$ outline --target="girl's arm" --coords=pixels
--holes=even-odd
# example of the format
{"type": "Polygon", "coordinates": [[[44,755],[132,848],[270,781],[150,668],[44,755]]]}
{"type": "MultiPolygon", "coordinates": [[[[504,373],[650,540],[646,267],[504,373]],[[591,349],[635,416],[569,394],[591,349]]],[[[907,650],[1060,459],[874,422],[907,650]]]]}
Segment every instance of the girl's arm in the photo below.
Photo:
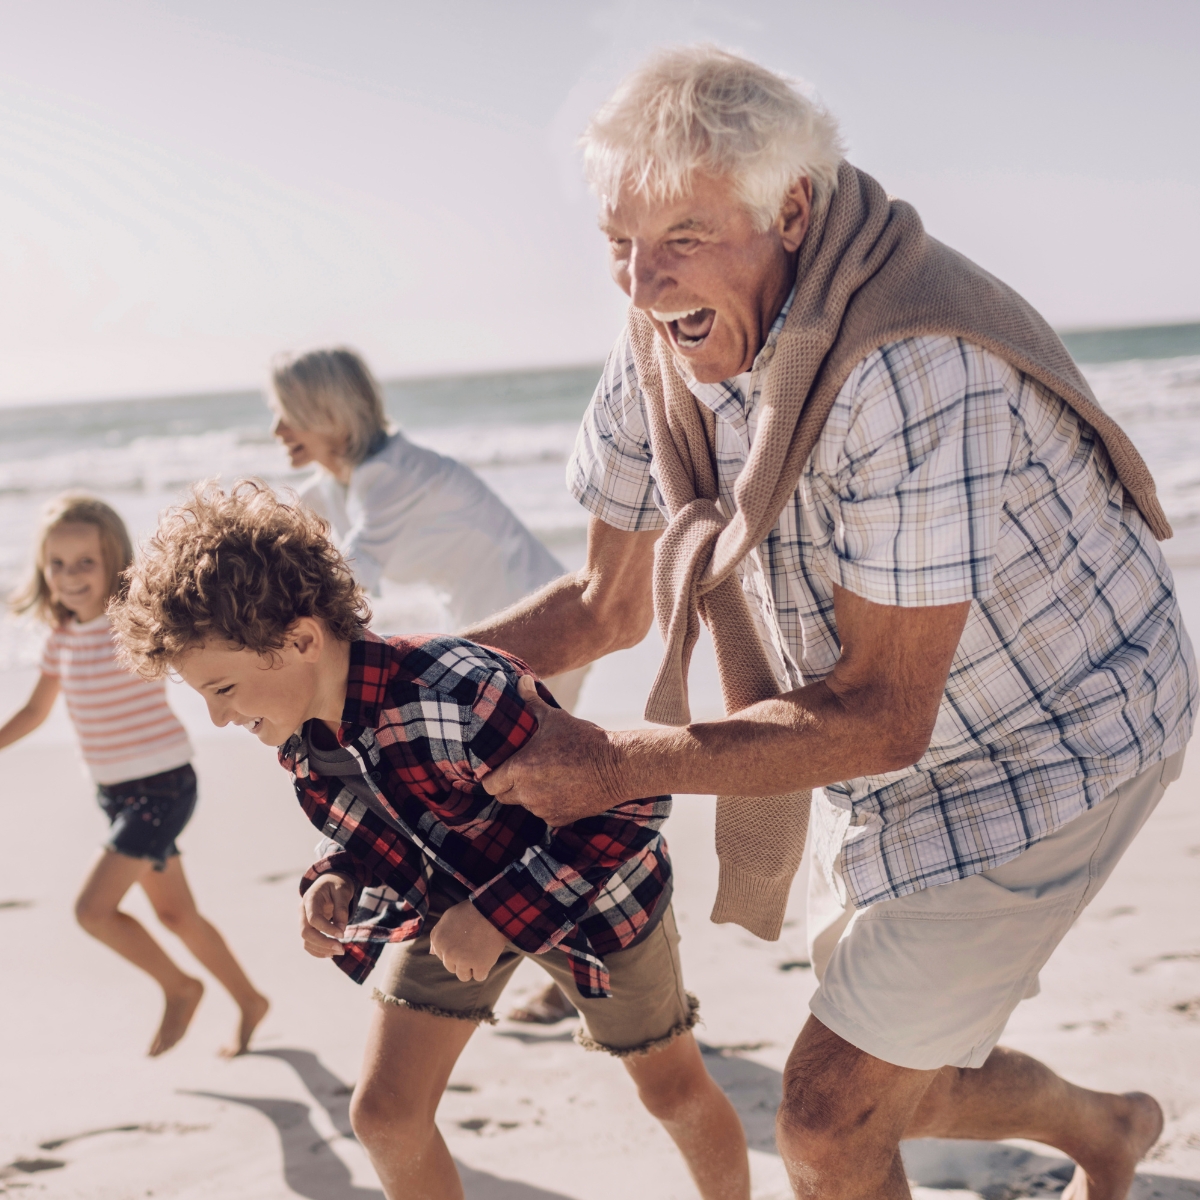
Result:
{"type": "Polygon", "coordinates": [[[5,748],[39,727],[47,718],[60,690],[60,677],[42,673],[26,705],[11,717],[0,729],[0,749],[5,748]]]}

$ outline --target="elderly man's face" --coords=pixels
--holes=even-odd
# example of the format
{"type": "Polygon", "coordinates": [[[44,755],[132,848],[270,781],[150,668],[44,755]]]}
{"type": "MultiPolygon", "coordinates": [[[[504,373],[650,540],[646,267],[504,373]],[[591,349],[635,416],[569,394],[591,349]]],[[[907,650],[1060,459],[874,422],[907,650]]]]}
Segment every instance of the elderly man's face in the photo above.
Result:
{"type": "Polygon", "coordinates": [[[611,273],[635,305],[647,313],[680,358],[686,360],[698,382],[717,382],[749,370],[792,286],[798,249],[807,229],[811,195],[809,180],[801,179],[789,195],[778,219],[765,231],[759,231],[728,177],[696,176],[690,194],[676,201],[658,202],[624,191],[602,215],[602,228],[609,240],[611,273]]]}

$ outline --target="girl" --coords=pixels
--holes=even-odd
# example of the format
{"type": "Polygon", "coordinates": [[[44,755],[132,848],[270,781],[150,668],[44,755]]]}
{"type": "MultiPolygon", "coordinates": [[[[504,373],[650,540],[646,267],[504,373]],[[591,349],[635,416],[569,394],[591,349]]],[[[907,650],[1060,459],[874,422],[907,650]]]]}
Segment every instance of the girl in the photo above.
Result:
{"type": "Polygon", "coordinates": [[[175,840],[190,819],[197,795],[188,734],[166,703],[165,682],[145,682],[118,664],[105,610],[133,556],[129,535],[119,515],[102,500],[70,492],[49,503],[39,529],[34,569],[12,605],[17,613],[31,610],[53,627],[43,654],[40,677],[28,702],[0,730],[0,750],[43,724],[61,688],[88,767],[98,787],[98,801],[110,819],[109,837],[75,904],[79,925],[154,978],[164,990],[165,1012],[148,1054],[159,1056],[182,1038],[203,995],[203,982],[184,973],[137,920],[117,908],[130,886],[139,882],[160,920],[226,988],[240,1008],[240,1020],[234,1043],[220,1052],[228,1058],[245,1051],[269,1001],[254,988],[217,930],[198,912],[185,877],[175,840]]]}

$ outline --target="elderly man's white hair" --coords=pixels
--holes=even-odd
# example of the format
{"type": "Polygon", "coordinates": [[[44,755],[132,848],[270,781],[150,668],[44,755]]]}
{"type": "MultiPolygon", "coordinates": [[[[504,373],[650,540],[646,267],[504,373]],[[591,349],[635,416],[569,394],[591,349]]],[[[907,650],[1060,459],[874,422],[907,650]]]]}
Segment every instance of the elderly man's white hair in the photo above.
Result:
{"type": "Polygon", "coordinates": [[[685,194],[696,171],[735,178],[742,198],[761,229],[765,230],[780,212],[786,194],[802,175],[811,179],[816,209],[834,192],[843,150],[836,121],[825,109],[799,92],[793,82],[755,63],[707,44],[663,50],[627,78],[594,116],[583,137],[587,178],[604,203],[612,204],[623,187],[656,200],[673,200],[685,194]]]}

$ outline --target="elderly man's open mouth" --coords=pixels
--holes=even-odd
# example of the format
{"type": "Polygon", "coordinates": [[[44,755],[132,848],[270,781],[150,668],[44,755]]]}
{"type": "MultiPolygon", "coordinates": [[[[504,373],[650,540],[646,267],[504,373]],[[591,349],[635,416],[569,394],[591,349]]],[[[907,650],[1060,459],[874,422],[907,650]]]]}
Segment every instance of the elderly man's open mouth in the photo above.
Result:
{"type": "Polygon", "coordinates": [[[677,345],[684,350],[694,349],[701,346],[712,329],[715,319],[715,309],[701,307],[696,309],[670,312],[651,310],[651,315],[668,327],[677,345]]]}

